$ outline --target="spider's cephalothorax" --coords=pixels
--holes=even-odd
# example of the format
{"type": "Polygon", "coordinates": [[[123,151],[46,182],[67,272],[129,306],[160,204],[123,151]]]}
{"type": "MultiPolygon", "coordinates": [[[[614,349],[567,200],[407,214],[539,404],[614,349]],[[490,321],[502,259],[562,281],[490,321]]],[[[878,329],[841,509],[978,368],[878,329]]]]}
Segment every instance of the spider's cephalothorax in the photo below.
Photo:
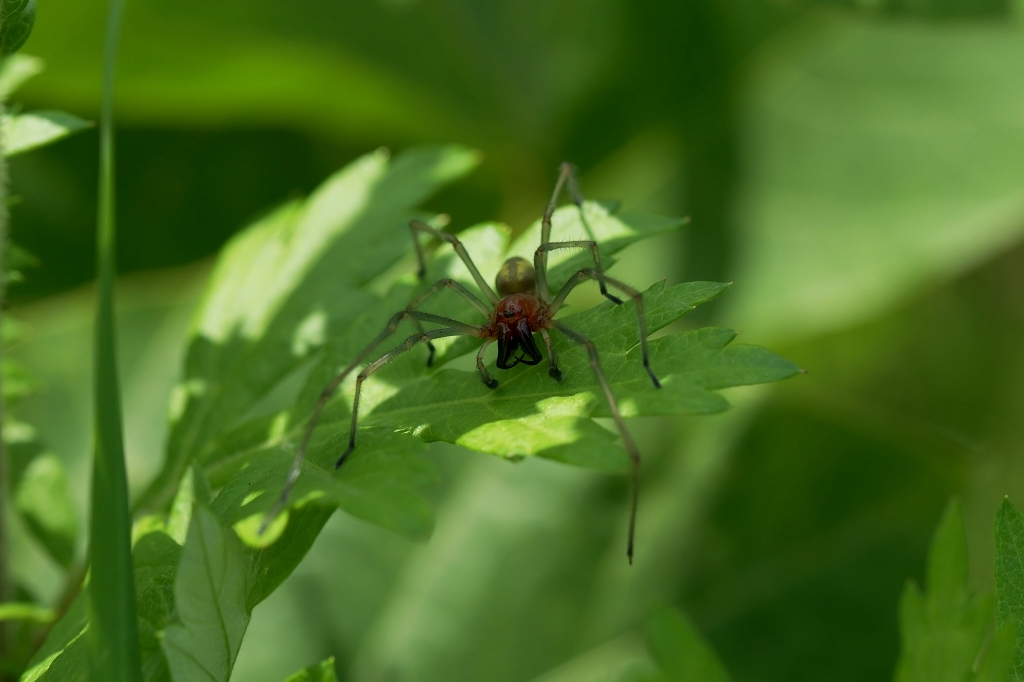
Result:
{"type": "Polygon", "coordinates": [[[626,555],[632,563],[640,455],[620,413],[614,396],[601,368],[597,347],[590,339],[556,320],[556,315],[569,293],[583,281],[597,281],[602,294],[617,304],[623,302],[608,292],[608,285],[622,291],[636,302],[642,363],[656,388],[661,386],[649,363],[642,296],[635,289],[603,273],[597,244],[594,240],[550,241],[551,219],[563,187],[567,186],[584,222],[582,198],[578,190],[572,165],[566,163],[561,166],[558,182],[541,222],[541,242],[534,254],[533,264],[521,257],[508,258],[499,270],[493,290],[481,275],[458,238],[414,219],[410,224],[421,280],[426,274],[426,259],[417,234],[423,232],[451,245],[466,266],[486,301],[461,283],[446,278],[435,283],[393,316],[383,331],[337,375],[322,392],[308,424],[279,500],[265,518],[261,532],[286,505],[290,491],[299,475],[303,457],[324,407],[347,376],[359,366],[375,348],[394,332],[402,320],[411,320],[418,332],[389,352],[367,365],[358,375],[355,386],[348,447],[336,464],[339,468],[355,448],[361,387],[364,381],[382,366],[419,343],[424,343],[429,351],[427,365],[431,365],[434,355],[433,339],[455,336],[473,336],[484,340],[477,354],[476,363],[482,382],[494,390],[500,384],[490,376],[484,362],[484,352],[491,343],[498,342],[496,368],[506,370],[518,364],[537,365],[544,359],[533,336],[540,333],[546,347],[550,376],[560,382],[562,378],[549,330],[557,330],[586,349],[589,362],[632,462],[631,508],[626,555]],[[417,310],[424,301],[444,289],[450,289],[462,296],[485,317],[486,323],[475,325],[417,310]],[[547,280],[547,253],[559,249],[586,249],[592,254],[594,266],[577,270],[552,297],[547,280]],[[423,323],[443,326],[425,330],[423,323]]]}
{"type": "MultiPolygon", "coordinates": [[[[504,263],[496,277],[496,290],[503,297],[495,307],[493,316],[487,328],[487,336],[496,340],[498,348],[496,367],[500,369],[508,369],[521,362],[526,365],[535,365],[540,363],[543,357],[533,338],[533,331],[545,328],[547,323],[546,308],[536,297],[536,280],[534,267],[525,259],[513,256],[504,263]]],[[[498,385],[492,381],[489,386],[493,388],[498,385]]]]}

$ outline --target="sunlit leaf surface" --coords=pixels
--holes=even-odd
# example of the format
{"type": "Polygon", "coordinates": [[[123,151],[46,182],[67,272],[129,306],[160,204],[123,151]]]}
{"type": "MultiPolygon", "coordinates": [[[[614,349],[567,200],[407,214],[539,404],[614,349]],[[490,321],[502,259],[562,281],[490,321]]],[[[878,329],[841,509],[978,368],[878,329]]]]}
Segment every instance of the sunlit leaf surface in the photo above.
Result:
{"type": "Polygon", "coordinates": [[[49,144],[91,127],[91,123],[68,113],[57,111],[34,111],[20,114],[6,115],[0,121],[0,129],[4,142],[3,150],[5,157],[11,157],[49,144]]]}

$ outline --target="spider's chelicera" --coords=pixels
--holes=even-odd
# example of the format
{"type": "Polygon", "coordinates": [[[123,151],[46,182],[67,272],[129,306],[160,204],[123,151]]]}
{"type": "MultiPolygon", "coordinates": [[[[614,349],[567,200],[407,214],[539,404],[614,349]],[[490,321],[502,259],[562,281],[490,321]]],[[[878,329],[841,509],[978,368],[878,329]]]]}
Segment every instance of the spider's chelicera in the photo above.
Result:
{"type": "Polygon", "coordinates": [[[360,395],[363,382],[382,366],[419,343],[428,347],[428,367],[434,362],[433,340],[453,336],[469,336],[484,339],[476,357],[476,365],[483,383],[490,389],[498,388],[498,381],[491,377],[484,363],[484,353],[491,343],[497,342],[497,369],[508,369],[518,364],[537,365],[544,359],[533,335],[539,333],[546,348],[550,376],[559,383],[562,379],[549,330],[556,330],[585,347],[592,368],[632,462],[631,507],[626,555],[632,563],[640,455],[620,413],[615,397],[602,371],[597,348],[589,338],[559,322],[555,317],[570,292],[588,279],[598,282],[602,294],[616,304],[623,302],[607,290],[610,285],[636,301],[642,362],[656,389],[661,386],[649,363],[646,328],[642,297],[637,290],[603,273],[597,244],[594,240],[550,241],[551,220],[563,187],[567,187],[583,218],[582,200],[571,165],[564,162],[550,202],[542,218],[541,242],[535,252],[533,264],[520,257],[509,258],[497,273],[494,290],[483,278],[459,239],[415,219],[409,224],[419,263],[418,277],[425,278],[426,260],[418,233],[425,233],[450,244],[468,269],[487,302],[454,279],[441,279],[414,299],[406,308],[393,316],[383,331],[340,372],[322,392],[310,419],[278,502],[265,518],[261,533],[286,505],[290,491],[299,475],[304,455],[323,409],[345,379],[405,320],[410,320],[418,331],[392,350],[367,365],[356,378],[348,446],[335,465],[339,468],[355,449],[360,395]],[[485,325],[475,325],[417,310],[426,300],[444,289],[450,289],[463,297],[489,320],[485,325]],[[595,266],[579,269],[552,297],[547,281],[547,254],[558,249],[585,249],[591,252],[595,266]],[[424,329],[424,324],[444,325],[437,329],[424,329]]]}

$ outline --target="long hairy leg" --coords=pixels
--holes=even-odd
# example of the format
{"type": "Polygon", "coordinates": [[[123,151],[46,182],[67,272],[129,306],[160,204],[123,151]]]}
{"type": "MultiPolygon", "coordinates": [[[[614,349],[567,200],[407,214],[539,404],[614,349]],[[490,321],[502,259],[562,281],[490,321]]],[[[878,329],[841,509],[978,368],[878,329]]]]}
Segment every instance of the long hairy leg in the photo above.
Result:
{"type": "Polygon", "coordinates": [[[418,276],[422,279],[426,274],[426,260],[423,247],[416,232],[424,232],[452,245],[456,253],[466,266],[480,289],[492,304],[496,304],[500,299],[491,287],[481,275],[461,241],[455,236],[437,229],[418,220],[411,220],[409,225],[418,260],[418,276]]]}
{"type": "MultiPolygon", "coordinates": [[[[546,276],[546,253],[555,250],[574,248],[586,249],[591,252],[597,272],[603,273],[602,265],[597,243],[591,240],[576,240],[569,241],[550,242],[543,244],[536,249],[534,257],[535,272],[544,273],[537,276],[538,290],[549,291],[546,276]]],[[[601,294],[616,304],[622,304],[622,300],[608,292],[605,280],[599,280],[601,294]]]]}
{"type": "Polygon", "coordinates": [[[631,486],[630,513],[628,530],[627,555],[630,564],[632,564],[634,549],[634,542],[638,497],[640,457],[639,451],[623,419],[614,396],[602,370],[598,353],[595,344],[588,338],[582,334],[552,319],[549,324],[573,340],[584,346],[587,351],[589,362],[595,374],[621,436],[626,449],[631,461],[631,486]]]}
{"type": "Polygon", "coordinates": [[[480,298],[462,284],[450,278],[446,278],[438,281],[412,301],[407,307],[407,309],[413,309],[417,308],[426,300],[440,291],[446,288],[450,289],[454,291],[464,298],[487,318],[491,316],[493,308],[484,303],[480,298]]]}
{"type": "Polygon", "coordinates": [[[581,283],[588,280],[597,280],[617,288],[634,300],[637,308],[639,335],[643,365],[656,388],[661,388],[660,382],[650,366],[645,316],[642,295],[639,291],[620,281],[607,276],[593,269],[585,268],[574,274],[559,291],[549,306],[549,315],[553,318],[570,292],[581,283]]]}
{"type": "Polygon", "coordinates": [[[286,507],[290,492],[300,474],[306,450],[324,409],[346,377],[381,343],[393,333],[403,319],[414,319],[418,322],[423,321],[450,325],[445,329],[429,331],[420,331],[411,338],[421,339],[429,345],[433,339],[457,335],[481,336],[483,332],[482,328],[464,324],[447,318],[418,311],[403,310],[392,317],[383,331],[344,368],[332,380],[321,392],[309,420],[280,495],[274,506],[266,516],[259,530],[261,535],[274,519],[286,507]]]}
{"type": "Polygon", "coordinates": [[[559,382],[563,381],[563,375],[558,367],[557,356],[553,346],[551,336],[547,329],[541,328],[540,332],[544,340],[548,354],[549,366],[549,376],[559,382]]]}
{"type": "MultiPolygon", "coordinates": [[[[557,206],[558,200],[564,187],[567,187],[571,198],[578,210],[581,221],[591,241],[595,241],[595,237],[585,217],[583,210],[583,198],[577,182],[575,168],[570,162],[563,162],[560,167],[559,174],[551,197],[543,215],[541,225],[541,239],[540,246],[543,247],[551,241],[552,218],[557,206]]],[[[547,251],[535,253],[535,268],[538,285],[538,292],[542,300],[546,302],[550,302],[550,293],[546,287],[547,275],[547,251]]],[[[601,269],[598,262],[596,268],[601,269]]]]}
{"type": "MultiPolygon", "coordinates": [[[[406,307],[406,311],[415,310],[429,298],[446,288],[453,290],[468,301],[487,318],[491,315],[491,310],[473,293],[460,283],[452,279],[441,279],[417,297],[406,307]]],[[[435,349],[434,344],[427,342],[428,353],[427,366],[432,366],[435,355],[435,349]]],[[[419,320],[414,317],[413,320],[418,331],[423,334],[424,330],[419,320]]],[[[451,325],[452,321],[446,318],[439,324],[451,325]]]]}
{"type": "Polygon", "coordinates": [[[460,323],[458,327],[449,327],[416,334],[409,337],[402,343],[363,369],[356,379],[350,427],[349,442],[347,449],[336,462],[335,468],[339,468],[346,460],[355,448],[359,404],[363,382],[379,369],[419,343],[426,343],[438,338],[467,335],[474,336],[482,336],[482,330],[468,325],[464,325],[460,323]]]}
{"type": "Polygon", "coordinates": [[[499,382],[491,377],[484,364],[484,355],[486,350],[495,339],[493,338],[487,338],[478,351],[476,358],[476,364],[478,371],[485,386],[492,389],[497,388],[499,382]]]}

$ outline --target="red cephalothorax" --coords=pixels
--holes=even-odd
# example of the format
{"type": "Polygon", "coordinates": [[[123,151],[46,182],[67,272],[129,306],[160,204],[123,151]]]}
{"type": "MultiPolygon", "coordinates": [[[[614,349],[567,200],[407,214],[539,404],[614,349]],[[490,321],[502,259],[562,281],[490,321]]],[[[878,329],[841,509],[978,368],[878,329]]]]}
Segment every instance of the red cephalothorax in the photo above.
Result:
{"type": "Polygon", "coordinates": [[[543,357],[533,338],[533,331],[541,329],[546,324],[545,308],[536,297],[530,294],[512,294],[502,299],[496,307],[491,323],[488,328],[489,336],[497,340],[498,352],[496,366],[500,369],[508,369],[521,362],[527,365],[535,365],[541,362],[543,357]]]}

